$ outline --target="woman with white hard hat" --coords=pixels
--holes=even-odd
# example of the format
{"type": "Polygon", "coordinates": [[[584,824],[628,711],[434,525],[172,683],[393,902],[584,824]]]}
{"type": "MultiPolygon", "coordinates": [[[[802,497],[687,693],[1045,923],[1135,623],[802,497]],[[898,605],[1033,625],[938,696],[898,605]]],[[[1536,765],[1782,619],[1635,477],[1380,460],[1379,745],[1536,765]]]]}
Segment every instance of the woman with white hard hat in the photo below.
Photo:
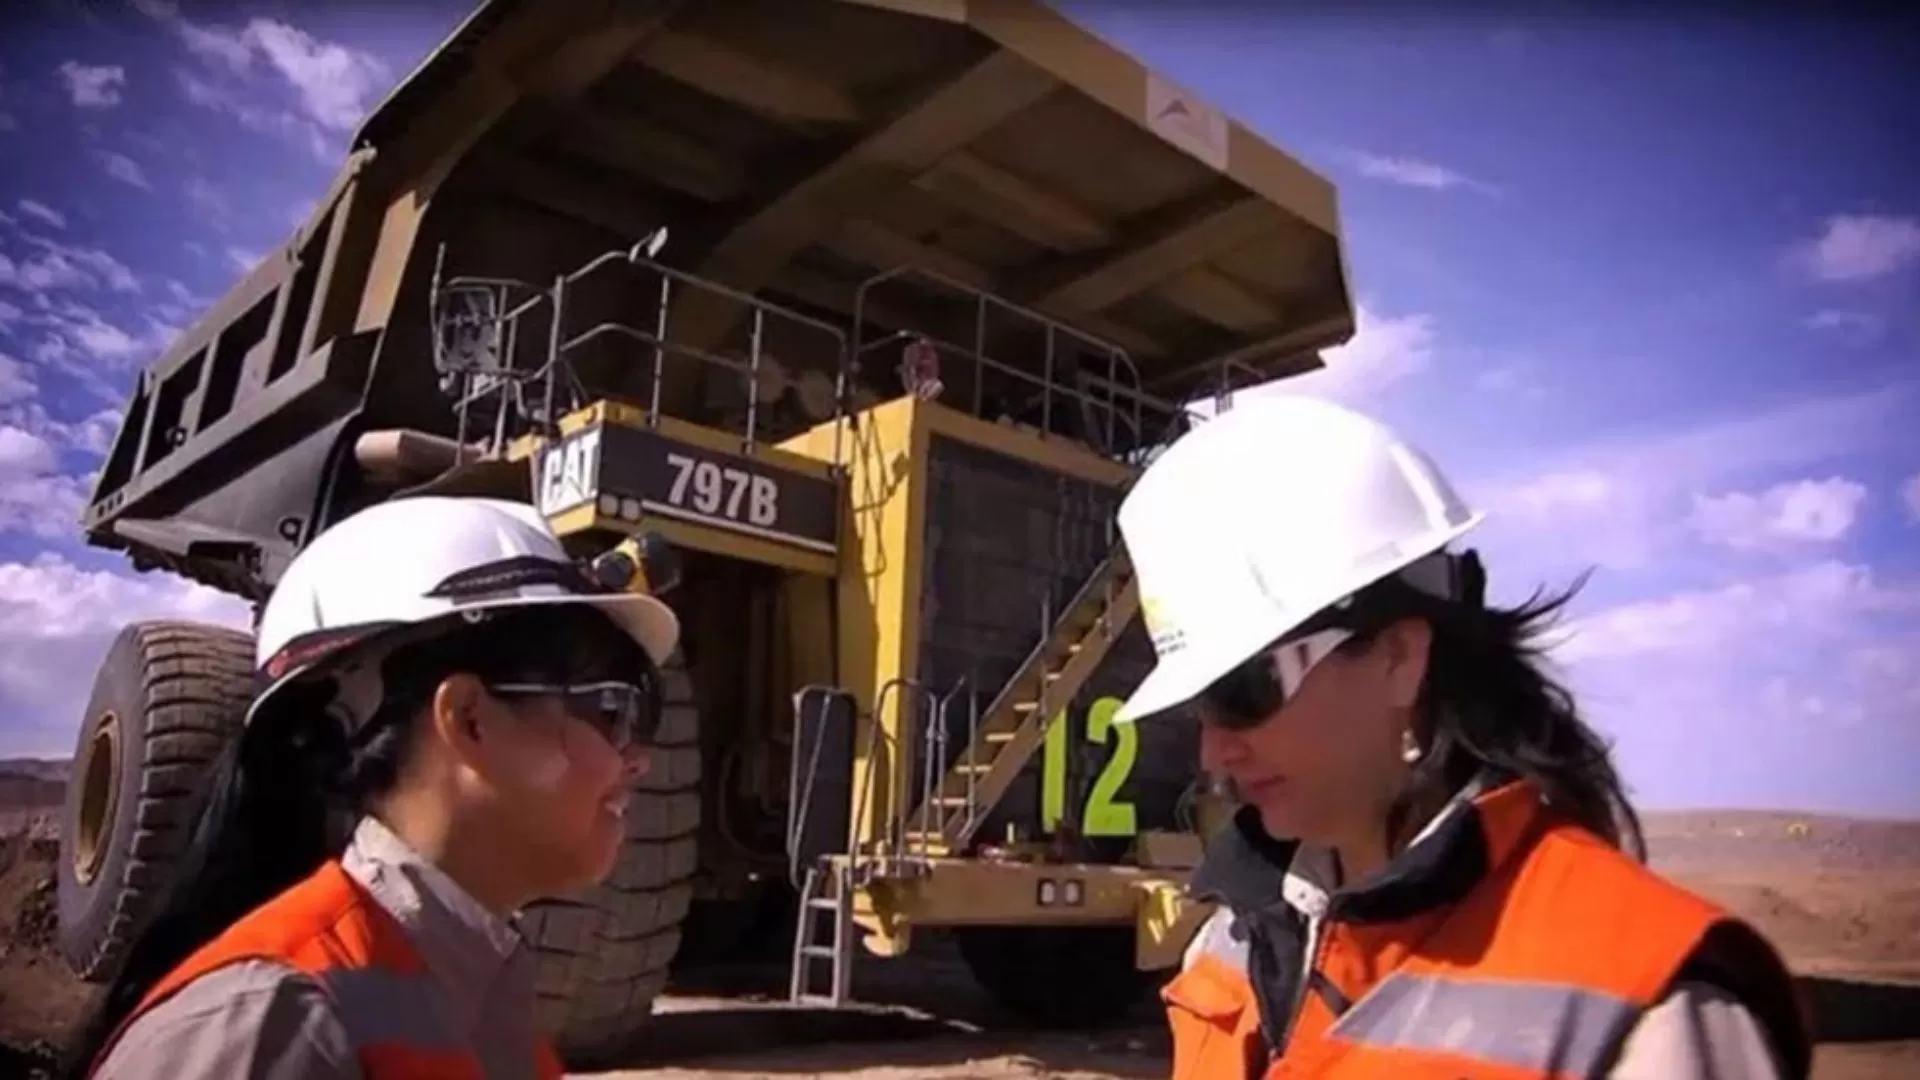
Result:
{"type": "Polygon", "coordinates": [[[1567,595],[1505,608],[1488,604],[1480,558],[1455,546],[1480,521],[1426,456],[1371,419],[1321,400],[1274,396],[1243,402],[1179,439],[1145,471],[1118,511],[1158,663],[1119,715],[1125,721],[1183,708],[1198,717],[1203,768],[1225,779],[1243,806],[1212,838],[1190,889],[1215,907],[1166,990],[1177,1079],[1602,1077],[1653,1080],[1806,1077],[1811,1053],[1795,986],[1777,954],[1751,926],[1647,870],[1638,825],[1604,743],[1543,667],[1540,634],[1567,595]]]}
{"type": "Polygon", "coordinates": [[[326,530],[293,560],[260,614],[257,655],[262,688],[224,764],[185,865],[162,910],[136,940],[74,1055],[80,1071],[109,1078],[558,1077],[560,1063],[534,1027],[534,960],[511,923],[522,905],[595,882],[610,872],[625,832],[624,808],[660,714],[660,668],[677,645],[678,621],[661,600],[577,564],[530,506],[481,498],[419,497],[371,507],[326,530]]]}

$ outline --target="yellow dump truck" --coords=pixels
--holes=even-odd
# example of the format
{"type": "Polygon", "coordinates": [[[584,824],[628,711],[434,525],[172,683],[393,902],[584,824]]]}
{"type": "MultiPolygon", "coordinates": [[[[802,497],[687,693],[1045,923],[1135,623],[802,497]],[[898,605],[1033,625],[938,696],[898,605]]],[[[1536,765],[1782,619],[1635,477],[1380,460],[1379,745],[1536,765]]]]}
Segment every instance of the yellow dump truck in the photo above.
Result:
{"type": "MultiPolygon", "coordinates": [[[[489,0],[375,110],[312,218],[141,375],[83,521],[90,542],[257,602],[297,550],[356,508],[425,491],[487,493],[531,500],[584,555],[651,531],[679,552],[684,644],[659,763],[642,781],[619,866],[604,886],[530,911],[548,1020],[576,1064],[618,1053],[644,1027],[676,953],[722,956],[774,912],[790,927],[795,999],[843,1001],[855,953],[899,955],[917,927],[947,927],[986,990],[1036,1020],[1090,1024],[1126,1008],[1178,955],[1193,922],[1177,891],[1197,852],[1194,728],[1179,721],[1116,728],[1112,710],[1152,661],[1113,511],[1143,462],[1189,423],[1188,402],[1310,368],[1354,329],[1332,185],[1278,149],[1036,0],[489,0]]],[[[128,625],[104,662],[80,733],[58,892],[64,950],[82,975],[105,973],[172,874],[209,762],[233,735],[248,690],[250,639],[230,629],[170,622],[128,625]]]]}

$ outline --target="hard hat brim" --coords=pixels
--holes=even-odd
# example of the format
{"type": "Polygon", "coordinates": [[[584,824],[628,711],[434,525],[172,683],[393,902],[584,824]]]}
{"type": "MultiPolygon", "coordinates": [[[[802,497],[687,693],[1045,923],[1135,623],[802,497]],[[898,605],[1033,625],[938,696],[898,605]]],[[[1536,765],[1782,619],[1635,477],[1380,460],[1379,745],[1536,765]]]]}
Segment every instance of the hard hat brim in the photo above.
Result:
{"type": "Polygon", "coordinates": [[[650,594],[630,593],[558,595],[523,598],[504,598],[498,601],[464,605],[462,611],[477,611],[526,608],[560,604],[574,604],[592,607],[604,613],[637,643],[657,667],[664,666],[677,648],[680,635],[680,625],[676,614],[666,603],[650,594]]]}
{"type": "MultiPolygon", "coordinates": [[[[601,611],[639,645],[656,667],[664,667],[679,645],[680,625],[675,611],[655,596],[630,592],[604,594],[582,593],[560,593],[529,597],[508,597],[465,604],[459,610],[464,613],[511,610],[557,605],[582,605],[601,611]]],[[[283,674],[255,694],[246,712],[242,725],[250,725],[259,711],[287,685],[309,674],[313,665],[302,665],[283,674]]],[[[407,632],[407,624],[394,624],[378,630],[371,629],[364,637],[343,645],[342,649],[390,638],[392,634],[407,632]]]]}
{"type": "Polygon", "coordinates": [[[1159,660],[1114,716],[1113,723],[1132,723],[1173,709],[1195,698],[1224,672],[1205,658],[1198,657],[1185,661],[1159,660]]]}
{"type": "MultiPolygon", "coordinates": [[[[1214,682],[1257,653],[1259,646],[1248,652],[1235,648],[1225,653],[1195,649],[1160,659],[1114,716],[1114,723],[1131,723],[1174,709],[1198,697],[1214,682]]],[[[1373,567],[1366,581],[1374,581],[1396,574],[1429,555],[1443,550],[1483,522],[1485,514],[1476,510],[1463,521],[1431,537],[1427,542],[1404,547],[1395,559],[1373,567]]],[[[1324,597],[1324,603],[1302,608],[1300,617],[1278,628],[1262,642],[1276,641],[1354,590],[1349,589],[1324,597]]]]}

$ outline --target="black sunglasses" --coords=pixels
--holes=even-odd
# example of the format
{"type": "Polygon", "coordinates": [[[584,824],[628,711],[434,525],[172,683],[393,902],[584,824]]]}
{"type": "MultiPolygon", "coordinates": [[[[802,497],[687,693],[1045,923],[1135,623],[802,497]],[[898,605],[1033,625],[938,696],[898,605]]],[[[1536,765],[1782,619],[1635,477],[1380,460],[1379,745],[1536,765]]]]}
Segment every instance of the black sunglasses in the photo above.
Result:
{"type": "Polygon", "coordinates": [[[1211,684],[1196,697],[1197,711],[1203,723],[1225,730],[1243,732],[1262,726],[1298,692],[1309,671],[1355,636],[1352,631],[1342,628],[1326,628],[1265,648],[1211,684]]]}
{"type": "Polygon", "coordinates": [[[631,746],[651,744],[658,736],[660,705],[658,691],[651,679],[638,683],[616,679],[577,683],[507,682],[487,685],[489,692],[504,700],[527,700],[550,697],[559,700],[566,714],[588,724],[601,734],[615,750],[623,752],[631,746]]]}

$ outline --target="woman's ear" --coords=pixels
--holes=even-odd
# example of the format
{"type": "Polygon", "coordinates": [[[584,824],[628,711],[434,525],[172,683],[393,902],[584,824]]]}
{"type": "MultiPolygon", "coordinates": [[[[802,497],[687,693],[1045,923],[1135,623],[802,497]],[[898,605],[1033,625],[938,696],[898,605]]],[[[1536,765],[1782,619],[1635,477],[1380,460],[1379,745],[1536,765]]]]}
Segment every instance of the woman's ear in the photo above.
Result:
{"type": "Polygon", "coordinates": [[[1432,626],[1422,618],[1402,618],[1389,626],[1376,637],[1382,659],[1386,666],[1386,696],[1389,704],[1397,708],[1412,709],[1418,702],[1428,668],[1432,638],[1432,626]]]}
{"type": "Polygon", "coordinates": [[[492,699],[478,679],[471,674],[459,673],[443,679],[436,688],[429,705],[428,725],[435,739],[446,745],[460,761],[472,763],[479,757],[483,736],[482,714],[492,699]]]}

